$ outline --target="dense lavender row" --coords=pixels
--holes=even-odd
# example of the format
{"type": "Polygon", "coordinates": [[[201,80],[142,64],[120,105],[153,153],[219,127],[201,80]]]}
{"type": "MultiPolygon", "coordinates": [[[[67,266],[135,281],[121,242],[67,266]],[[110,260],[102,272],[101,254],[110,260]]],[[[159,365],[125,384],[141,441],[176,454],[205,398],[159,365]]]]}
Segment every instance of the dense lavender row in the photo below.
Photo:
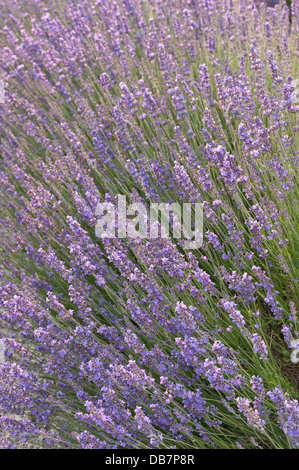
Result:
{"type": "Polygon", "coordinates": [[[1,255],[3,259],[0,281],[0,322],[6,357],[0,368],[0,447],[127,448],[282,448],[299,447],[299,394],[287,368],[291,365],[291,343],[298,333],[299,213],[299,127],[293,80],[299,77],[299,2],[293,1],[290,27],[288,7],[283,4],[269,9],[247,1],[202,0],[4,0],[0,15],[0,71],[5,84],[5,101],[0,107],[1,255]],[[97,203],[107,201],[115,205],[117,193],[134,202],[202,202],[204,206],[204,244],[199,250],[186,250],[178,239],[98,239],[95,235],[97,203]]]}

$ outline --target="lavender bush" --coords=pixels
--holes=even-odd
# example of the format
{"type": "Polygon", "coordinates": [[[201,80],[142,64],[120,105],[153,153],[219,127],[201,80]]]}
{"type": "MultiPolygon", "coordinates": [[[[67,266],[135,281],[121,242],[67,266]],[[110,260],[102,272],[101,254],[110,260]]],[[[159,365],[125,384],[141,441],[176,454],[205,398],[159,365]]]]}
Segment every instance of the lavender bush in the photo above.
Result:
{"type": "Polygon", "coordinates": [[[299,77],[299,2],[293,0],[290,27],[288,6],[282,2],[273,8],[243,0],[9,0],[2,2],[0,20],[0,68],[6,96],[0,107],[1,255],[0,299],[1,337],[6,352],[0,367],[0,448],[162,448],[295,448],[299,446],[299,395],[291,356],[298,333],[299,253],[299,131],[296,81],[299,77]],[[135,202],[202,202],[204,207],[204,241],[201,249],[186,250],[180,240],[157,238],[96,238],[96,205],[105,201],[115,205],[118,193],[135,202]]]}

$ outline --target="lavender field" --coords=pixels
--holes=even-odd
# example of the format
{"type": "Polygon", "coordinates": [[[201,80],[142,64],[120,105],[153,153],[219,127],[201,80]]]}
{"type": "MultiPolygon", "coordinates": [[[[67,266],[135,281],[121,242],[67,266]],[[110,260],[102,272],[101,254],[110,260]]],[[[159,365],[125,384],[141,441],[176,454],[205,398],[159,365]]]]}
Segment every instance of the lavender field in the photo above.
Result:
{"type": "Polygon", "coordinates": [[[299,448],[299,31],[299,0],[274,2],[230,0],[0,0],[0,238],[0,444],[0,449],[282,449],[299,448]],[[192,247],[183,227],[182,238],[175,236],[176,217],[169,209],[169,233],[164,237],[162,216],[156,222],[157,234],[154,238],[147,215],[155,203],[189,208],[191,234],[197,235],[195,207],[203,209],[202,242],[192,247]],[[130,214],[119,207],[119,199],[132,205],[130,214]],[[142,221],[138,207],[147,209],[142,221]],[[96,229],[101,225],[106,234],[100,236],[96,229]]]}

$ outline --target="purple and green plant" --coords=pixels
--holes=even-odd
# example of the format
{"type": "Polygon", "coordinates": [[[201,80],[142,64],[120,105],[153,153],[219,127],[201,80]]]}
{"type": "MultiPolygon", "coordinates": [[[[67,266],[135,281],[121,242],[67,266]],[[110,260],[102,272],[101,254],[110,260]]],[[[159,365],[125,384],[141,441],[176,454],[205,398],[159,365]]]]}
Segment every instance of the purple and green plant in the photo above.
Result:
{"type": "Polygon", "coordinates": [[[298,380],[292,380],[292,342],[298,338],[299,278],[299,129],[296,81],[299,77],[299,2],[292,0],[290,26],[288,6],[282,2],[274,8],[256,7],[253,1],[217,0],[3,0],[0,18],[0,76],[5,86],[5,100],[0,106],[0,163],[1,205],[0,337],[5,347],[5,360],[0,365],[0,448],[9,448],[148,448],[299,448],[299,405],[298,380]],[[135,202],[149,203],[198,202],[204,205],[204,243],[198,250],[188,250],[176,238],[96,238],[96,206],[103,201],[116,205],[118,193],[135,202]]]}

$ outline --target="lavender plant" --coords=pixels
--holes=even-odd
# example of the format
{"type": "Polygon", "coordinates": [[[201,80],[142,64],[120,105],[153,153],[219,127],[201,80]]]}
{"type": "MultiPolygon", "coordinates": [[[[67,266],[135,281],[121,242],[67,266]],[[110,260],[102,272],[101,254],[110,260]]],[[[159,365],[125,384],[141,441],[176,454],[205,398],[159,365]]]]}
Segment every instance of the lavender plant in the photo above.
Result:
{"type": "Polygon", "coordinates": [[[0,448],[142,448],[295,448],[299,446],[299,386],[288,371],[296,367],[291,361],[292,345],[298,334],[299,216],[299,127],[295,80],[299,77],[299,2],[292,0],[290,28],[288,7],[283,2],[271,8],[242,0],[67,0],[2,1],[0,18],[1,76],[5,86],[5,100],[0,106],[1,256],[0,298],[1,340],[6,352],[0,367],[0,448]],[[197,250],[187,250],[179,240],[171,238],[98,238],[95,234],[97,204],[105,201],[115,205],[118,193],[141,203],[203,202],[204,211],[204,242],[197,250]]]}

